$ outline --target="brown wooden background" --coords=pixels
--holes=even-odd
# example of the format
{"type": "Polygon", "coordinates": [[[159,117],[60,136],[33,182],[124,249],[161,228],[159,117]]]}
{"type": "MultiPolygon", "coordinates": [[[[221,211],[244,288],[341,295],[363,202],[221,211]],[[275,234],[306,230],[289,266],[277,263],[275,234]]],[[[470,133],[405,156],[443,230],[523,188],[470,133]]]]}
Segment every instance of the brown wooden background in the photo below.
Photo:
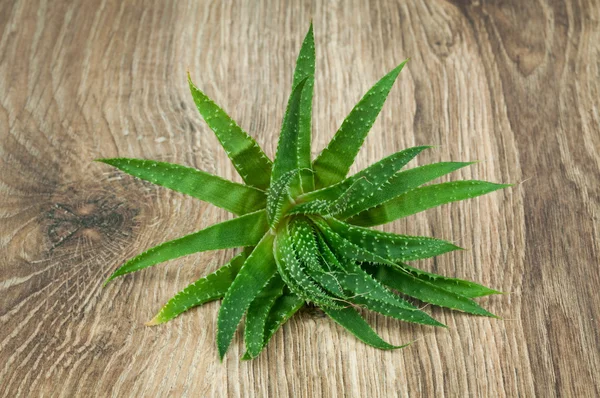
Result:
{"type": "Polygon", "coordinates": [[[600,396],[599,198],[600,194],[600,5],[597,0],[549,1],[305,1],[291,2],[175,1],[171,2],[93,1],[1,1],[0,15],[0,396],[274,396],[351,396],[506,397],[600,396]],[[218,303],[210,303],[158,328],[142,326],[175,292],[230,258],[234,251],[195,255],[160,265],[101,288],[102,280],[127,258],[151,246],[226,219],[225,211],[131,178],[92,161],[96,157],[129,156],[178,162],[241,181],[195,109],[186,85],[186,71],[273,155],[296,55],[312,16],[315,26],[317,57],[313,153],[318,153],[359,98],[380,77],[406,57],[411,57],[358,158],[357,168],[411,145],[434,144],[440,147],[421,156],[413,165],[443,160],[483,160],[478,164],[451,177],[520,183],[513,188],[473,200],[429,211],[384,227],[390,231],[428,235],[457,241],[470,250],[419,263],[422,268],[483,283],[509,293],[480,300],[505,320],[485,319],[433,308],[432,313],[451,327],[446,330],[414,326],[372,315],[368,318],[381,335],[395,343],[419,340],[403,351],[381,352],[362,344],[317,311],[304,311],[283,327],[257,361],[240,363],[241,341],[238,335],[223,365],[218,361],[214,337],[218,303]]]}

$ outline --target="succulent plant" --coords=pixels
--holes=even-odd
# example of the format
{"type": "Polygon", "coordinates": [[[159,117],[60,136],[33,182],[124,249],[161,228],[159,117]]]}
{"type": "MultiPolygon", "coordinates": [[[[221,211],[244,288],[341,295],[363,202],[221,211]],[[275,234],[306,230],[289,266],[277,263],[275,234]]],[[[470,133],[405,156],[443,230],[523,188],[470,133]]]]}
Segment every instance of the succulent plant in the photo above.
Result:
{"type": "Polygon", "coordinates": [[[475,197],[509,186],[476,180],[422,185],[473,163],[469,162],[441,162],[400,171],[411,160],[429,146],[414,147],[393,154],[350,177],[346,176],[405,61],[379,80],[352,110],[328,145],[315,159],[311,160],[311,119],[315,61],[314,37],[311,25],[300,50],[274,162],[270,160],[255,141],[224,112],[188,79],[192,95],[199,112],[216,135],[245,184],[236,183],[196,169],[158,161],[123,158],[98,159],[103,162],[141,179],[211,203],[232,213],[237,217],[154,247],[128,261],[114,272],[108,280],[189,254],[211,250],[242,247],[242,251],[216,271],[196,281],[175,295],[148,324],[157,325],[168,321],[191,308],[213,300],[223,299],[218,316],[217,346],[220,358],[224,357],[239,324],[245,314],[245,359],[255,358],[279,328],[306,303],[320,307],[329,317],[367,344],[383,350],[401,348],[384,341],[369,325],[356,309],[363,308],[404,321],[435,326],[445,326],[407,300],[409,296],[420,301],[477,315],[493,316],[472,299],[499,292],[475,283],[425,272],[408,265],[409,261],[427,258],[460,249],[451,242],[428,237],[400,235],[369,229],[446,203],[475,197]]]}

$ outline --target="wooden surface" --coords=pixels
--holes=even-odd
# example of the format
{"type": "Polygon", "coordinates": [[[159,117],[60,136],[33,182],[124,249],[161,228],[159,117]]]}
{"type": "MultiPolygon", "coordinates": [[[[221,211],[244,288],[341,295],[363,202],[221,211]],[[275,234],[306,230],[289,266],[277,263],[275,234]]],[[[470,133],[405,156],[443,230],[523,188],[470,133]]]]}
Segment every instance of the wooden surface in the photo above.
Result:
{"type": "Polygon", "coordinates": [[[68,1],[1,1],[0,15],[0,396],[191,396],[270,396],[583,397],[600,397],[599,199],[600,195],[600,6],[597,0],[551,1],[402,1],[266,2],[176,1],[172,2],[68,1]],[[385,226],[391,232],[429,235],[455,241],[471,250],[417,263],[422,268],[483,283],[508,293],[479,301],[504,320],[485,319],[433,308],[429,311],[449,326],[448,330],[414,326],[370,314],[368,319],[383,337],[395,343],[417,342],[402,351],[382,352],[362,344],[317,311],[304,310],[279,331],[266,351],[254,362],[239,362],[242,343],[238,334],[224,363],[219,363],[214,340],[218,303],[210,303],[158,328],[143,326],[175,292],[230,258],[234,251],[199,254],[162,264],[101,288],[102,280],[123,261],[149,247],[226,219],[224,211],[118,173],[91,160],[98,157],[127,156],[178,162],[241,181],[214,137],[197,113],[186,85],[186,71],[273,155],[297,52],[312,17],[318,44],[313,154],[322,149],[356,101],[376,80],[404,59],[410,57],[353,170],[410,145],[434,144],[440,146],[422,155],[414,165],[443,160],[483,160],[478,164],[451,177],[518,183],[514,188],[434,210],[385,226]]]}

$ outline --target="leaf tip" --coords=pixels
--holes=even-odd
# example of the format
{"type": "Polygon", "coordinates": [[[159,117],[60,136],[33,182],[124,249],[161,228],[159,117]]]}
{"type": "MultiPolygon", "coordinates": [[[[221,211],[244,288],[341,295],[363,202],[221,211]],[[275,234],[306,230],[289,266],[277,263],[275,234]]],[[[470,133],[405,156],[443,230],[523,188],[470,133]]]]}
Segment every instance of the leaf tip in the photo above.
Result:
{"type": "Polygon", "coordinates": [[[407,58],[398,65],[394,70],[399,74],[400,72],[409,60],[409,58],[407,58]]]}
{"type": "Polygon", "coordinates": [[[156,316],[149,321],[144,324],[146,326],[155,326],[164,323],[164,322],[158,313],[156,316]]]}
{"type": "Polygon", "coordinates": [[[112,165],[113,158],[97,158],[92,160],[95,162],[98,162],[107,164],[112,165]]]}
{"type": "Polygon", "coordinates": [[[495,319],[502,320],[502,318],[486,310],[484,310],[484,314],[481,314],[487,317],[495,319]]]}
{"type": "Polygon", "coordinates": [[[121,275],[121,274],[117,272],[120,270],[117,270],[108,277],[105,281],[102,286],[105,287],[114,279],[121,275]]]}

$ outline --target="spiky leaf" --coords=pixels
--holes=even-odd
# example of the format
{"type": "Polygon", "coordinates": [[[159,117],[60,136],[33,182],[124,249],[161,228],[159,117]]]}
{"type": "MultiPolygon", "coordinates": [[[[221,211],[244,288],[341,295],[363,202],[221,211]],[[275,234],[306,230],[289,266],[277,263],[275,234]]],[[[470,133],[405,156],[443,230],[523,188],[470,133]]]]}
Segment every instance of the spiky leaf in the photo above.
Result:
{"type": "Polygon", "coordinates": [[[222,298],[224,296],[247,257],[250,251],[245,250],[236,256],[228,263],[224,265],[212,273],[194,282],[178,293],[170,300],[165,305],[155,317],[145,325],[156,325],[167,322],[193,307],[198,306],[210,301],[222,298]]]}
{"type": "Polygon", "coordinates": [[[267,212],[267,219],[270,227],[274,227],[278,223],[285,212],[294,204],[292,189],[291,185],[295,183],[294,179],[298,177],[298,170],[292,170],[286,173],[273,183],[269,189],[266,208],[267,212]]]}
{"type": "Polygon", "coordinates": [[[272,163],[267,157],[255,140],[251,137],[233,120],[218,106],[199,89],[193,83],[188,72],[188,83],[195,103],[198,110],[206,122],[215,134],[238,172],[246,184],[265,190],[269,187],[272,163]]]}
{"type": "Polygon", "coordinates": [[[473,164],[475,162],[441,162],[411,169],[399,172],[389,179],[387,184],[375,193],[353,207],[343,214],[338,215],[338,218],[345,219],[382,204],[391,200],[419,186],[459,169],[473,164]]]}
{"type": "Polygon", "coordinates": [[[326,220],[332,230],[356,245],[364,248],[369,251],[393,262],[414,260],[428,258],[456,250],[461,250],[461,248],[449,242],[433,238],[427,237],[400,235],[373,230],[347,224],[330,217],[326,220]]]}
{"type": "Polygon", "coordinates": [[[120,267],[107,279],[106,283],[119,276],[146,268],[162,262],[194,253],[205,251],[256,245],[268,229],[265,210],[262,210],[220,223],[186,236],[162,244],[148,250],[130,260],[120,267]]]}
{"type": "Polygon", "coordinates": [[[301,183],[303,192],[308,192],[314,189],[314,177],[311,168],[311,131],[312,109],[313,90],[315,69],[315,48],[314,41],[312,22],[306,35],[298,56],[294,73],[293,84],[294,88],[307,78],[306,82],[301,95],[298,135],[298,142],[297,146],[298,154],[298,167],[300,170],[301,183]],[[307,79],[308,77],[312,77],[312,79],[307,79]]]}
{"type": "MultiPolygon", "coordinates": [[[[264,333],[264,340],[259,352],[265,347],[279,328],[286,322],[303,306],[305,302],[286,287],[284,287],[283,294],[277,298],[272,307],[265,322],[264,333]]],[[[250,353],[246,352],[242,358],[245,360],[253,358],[250,353]]]]}
{"type": "Polygon", "coordinates": [[[422,301],[436,305],[462,311],[473,314],[494,317],[494,315],[482,308],[472,300],[457,293],[448,291],[437,285],[419,279],[408,273],[399,271],[397,268],[393,268],[385,265],[369,265],[369,270],[373,273],[374,277],[382,283],[402,293],[416,298],[422,301]]]}
{"type": "Polygon", "coordinates": [[[275,262],[272,255],[274,236],[270,234],[266,234],[258,244],[244,263],[235,279],[228,290],[223,300],[218,317],[218,321],[217,344],[220,358],[223,358],[230,344],[237,327],[242,317],[252,302],[259,294],[274,276],[277,270],[275,262]]]}
{"type": "Polygon", "coordinates": [[[367,344],[379,349],[387,350],[403,348],[409,345],[411,343],[400,346],[395,346],[388,343],[381,338],[368,324],[355,309],[351,308],[337,309],[329,309],[323,309],[325,313],[337,323],[354,335],[360,340],[367,344]]]}
{"type": "Polygon", "coordinates": [[[199,170],[171,163],[148,160],[124,158],[113,158],[111,159],[96,159],[99,161],[108,164],[136,177],[210,203],[238,215],[241,215],[259,210],[265,207],[266,201],[266,195],[264,191],[245,185],[239,184],[199,170]]]}
{"type": "Polygon", "coordinates": [[[415,189],[381,205],[365,211],[349,219],[348,222],[356,225],[367,226],[372,226],[384,224],[434,207],[456,201],[472,198],[510,186],[506,184],[499,184],[482,181],[471,180],[469,181],[460,181],[437,184],[415,189]]]}
{"type": "MultiPolygon", "coordinates": [[[[283,176],[291,172],[299,169],[299,164],[298,139],[300,124],[300,108],[303,90],[307,81],[311,79],[309,76],[297,84],[290,95],[281,130],[276,156],[274,161],[271,179],[271,185],[278,183],[283,176]]],[[[298,177],[298,183],[290,186],[291,193],[295,195],[301,193],[300,181],[298,177]]]]}
{"type": "Polygon", "coordinates": [[[322,307],[341,308],[334,298],[329,295],[311,278],[307,274],[304,268],[299,254],[294,246],[295,236],[294,238],[287,227],[281,230],[277,235],[274,254],[276,260],[279,273],[289,287],[294,293],[308,302],[312,302],[322,307]]]}
{"type": "Polygon", "coordinates": [[[398,75],[407,61],[404,61],[381,79],[369,90],[352,110],[328,145],[313,162],[313,169],[315,173],[315,183],[317,188],[325,187],[336,183],[344,179],[350,168],[377,116],[380,112],[387,97],[398,75]]]}
{"type": "Polygon", "coordinates": [[[310,202],[316,200],[322,200],[333,201],[337,199],[341,196],[359,180],[367,180],[375,189],[387,181],[387,180],[416,156],[424,150],[432,147],[428,146],[419,146],[397,152],[383,159],[347,178],[337,183],[318,190],[301,195],[298,199],[299,202],[310,202]]]}
{"type": "Polygon", "coordinates": [[[256,357],[260,352],[264,346],[265,334],[265,327],[270,312],[277,299],[283,294],[284,283],[280,276],[275,275],[252,302],[249,307],[246,315],[245,330],[245,335],[246,354],[251,358],[256,357]]]}
{"type": "Polygon", "coordinates": [[[431,283],[450,292],[456,293],[468,298],[473,298],[486,296],[496,294],[501,294],[501,292],[481,285],[473,282],[456,278],[452,278],[428,272],[412,267],[407,264],[403,264],[401,268],[407,271],[420,280],[431,283]]]}

